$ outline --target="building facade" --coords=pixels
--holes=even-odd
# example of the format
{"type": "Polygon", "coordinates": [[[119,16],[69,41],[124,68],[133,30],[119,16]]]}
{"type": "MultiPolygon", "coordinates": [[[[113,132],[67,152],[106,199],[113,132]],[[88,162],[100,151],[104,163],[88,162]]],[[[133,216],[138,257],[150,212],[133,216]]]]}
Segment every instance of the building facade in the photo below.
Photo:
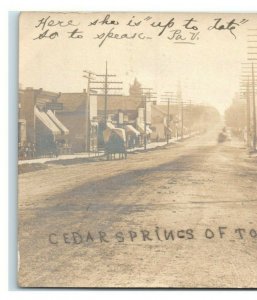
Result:
{"type": "Polygon", "coordinates": [[[56,117],[56,111],[62,109],[62,105],[58,101],[61,94],[47,91],[40,89],[27,88],[19,91],[19,97],[19,159],[28,159],[36,157],[49,156],[58,155],[58,151],[62,149],[67,142],[66,136],[68,135],[69,131],[65,125],[56,117]]]}

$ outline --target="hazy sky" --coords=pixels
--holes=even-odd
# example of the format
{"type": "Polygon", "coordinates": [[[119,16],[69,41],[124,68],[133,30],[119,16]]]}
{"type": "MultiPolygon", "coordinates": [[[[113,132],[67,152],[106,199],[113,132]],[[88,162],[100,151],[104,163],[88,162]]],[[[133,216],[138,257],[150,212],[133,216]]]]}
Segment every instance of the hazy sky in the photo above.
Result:
{"type": "Polygon", "coordinates": [[[114,80],[123,81],[123,93],[127,95],[129,85],[136,77],[144,87],[152,87],[160,96],[165,91],[177,91],[178,82],[181,82],[182,95],[183,99],[211,104],[222,112],[230,104],[235,92],[239,90],[239,80],[241,69],[241,63],[247,60],[247,30],[257,28],[257,20],[256,15],[238,14],[180,14],[168,13],[164,14],[150,13],[131,13],[123,14],[111,13],[109,19],[102,22],[107,14],[102,13],[90,14],[82,13],[78,14],[30,13],[24,13],[20,20],[20,82],[23,88],[27,87],[42,88],[47,90],[59,92],[81,92],[87,85],[86,79],[82,77],[84,69],[88,69],[98,74],[105,72],[105,61],[107,60],[110,73],[118,75],[114,80]],[[68,38],[70,32],[77,29],[84,38],[68,38]],[[47,25],[52,25],[59,21],[65,22],[54,26],[44,26],[42,21],[39,26],[38,20],[49,17],[47,25]],[[46,36],[58,32],[58,36],[52,39],[48,38],[36,38],[47,30],[46,36]],[[184,40],[171,39],[175,30],[179,30],[184,40]],[[137,26],[130,27],[126,25],[131,18],[141,23],[137,26]],[[119,34],[116,38],[106,38],[101,47],[99,45],[110,30],[110,35],[119,34]],[[222,18],[216,27],[222,30],[215,29],[209,30],[207,29],[215,24],[217,18],[222,18]],[[119,39],[123,33],[131,37],[136,33],[135,39],[119,39]],[[231,24],[229,28],[225,29],[233,18],[238,25],[231,24]],[[184,26],[190,18],[194,18],[186,29],[184,26]],[[196,40],[190,40],[192,33],[196,34],[196,40]],[[112,21],[119,22],[119,24],[105,24],[112,21]],[[73,24],[66,26],[68,21],[73,24]],[[149,39],[140,39],[144,37],[149,37],[149,39]],[[91,21],[94,25],[88,26],[91,21]],[[198,27],[194,31],[193,26],[198,27]],[[163,30],[162,34],[158,35],[163,30]]]}

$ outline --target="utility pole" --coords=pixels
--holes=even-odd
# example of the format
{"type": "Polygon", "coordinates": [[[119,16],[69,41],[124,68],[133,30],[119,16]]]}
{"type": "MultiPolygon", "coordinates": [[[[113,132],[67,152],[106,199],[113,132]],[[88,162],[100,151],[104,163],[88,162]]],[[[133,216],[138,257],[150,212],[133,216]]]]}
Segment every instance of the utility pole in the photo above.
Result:
{"type": "Polygon", "coordinates": [[[170,124],[170,104],[172,100],[173,92],[163,92],[166,94],[162,96],[162,101],[160,102],[167,102],[167,115],[166,120],[167,124],[166,133],[166,141],[168,145],[169,141],[169,134],[170,126],[169,128],[170,124]]]}
{"type": "MultiPolygon", "coordinates": [[[[108,71],[107,62],[106,60],[105,77],[104,75],[105,80],[104,85],[104,122],[106,126],[107,120],[107,91],[108,93],[107,89],[108,85],[107,86],[108,79],[108,71]]],[[[110,78],[112,76],[110,75],[109,75],[110,78]]]]}
{"type": "MultiPolygon", "coordinates": [[[[252,92],[252,119],[252,130],[249,130],[249,141],[250,139],[250,131],[252,134],[252,150],[256,152],[256,146],[257,142],[256,137],[256,110],[255,91],[255,76],[254,63],[252,62],[250,63],[243,63],[243,65],[248,65],[244,67],[247,69],[243,74],[242,77],[246,77],[248,78],[247,83],[248,88],[246,89],[247,105],[247,116],[249,113],[249,119],[248,119],[246,124],[251,124],[250,118],[251,120],[250,106],[251,108],[250,101],[250,84],[251,86],[252,92]],[[250,83],[249,78],[251,75],[251,84],[250,83]]],[[[245,82],[244,80],[243,85],[245,82]]]]}
{"type": "MultiPolygon", "coordinates": [[[[249,68],[251,68],[251,72],[252,82],[251,81],[252,89],[252,121],[253,127],[251,131],[252,135],[252,143],[253,151],[256,151],[256,111],[255,90],[255,72],[254,67],[257,65],[253,63],[257,61],[257,50],[253,50],[257,48],[256,40],[257,34],[256,32],[257,28],[250,28],[252,29],[248,29],[248,33],[247,35],[248,39],[247,54],[247,58],[248,62],[247,63],[243,63],[243,65],[247,65],[244,67],[249,69],[247,70],[248,74],[243,76],[248,76],[250,72],[249,68]]],[[[248,77],[247,106],[247,126],[248,128],[248,123],[249,121],[251,125],[250,118],[250,117],[248,119],[248,114],[249,112],[249,116],[251,115],[250,108],[250,103],[249,82],[249,77],[248,77]],[[248,103],[249,100],[249,105],[248,103]]],[[[250,129],[247,134],[248,135],[250,135],[250,129]]]]}
{"type": "Polygon", "coordinates": [[[91,87],[90,87],[92,79],[92,75],[96,75],[92,72],[87,70],[82,71],[87,74],[82,76],[88,79],[87,84],[87,88],[85,102],[85,152],[90,152],[91,148],[91,135],[90,108],[90,91],[91,87]]]}
{"type": "Polygon", "coordinates": [[[103,92],[97,95],[102,96],[104,96],[104,116],[103,120],[105,128],[106,128],[107,123],[108,103],[108,96],[123,96],[120,94],[110,94],[109,92],[111,91],[122,90],[122,87],[114,86],[110,87],[110,85],[114,84],[118,85],[123,83],[124,82],[114,81],[110,81],[109,78],[112,77],[116,77],[116,75],[108,73],[108,67],[107,62],[106,60],[105,70],[105,74],[96,74],[97,77],[102,77],[105,79],[102,81],[93,81],[91,82],[95,85],[93,88],[94,90],[99,91],[99,90],[103,92]],[[98,84],[101,84],[101,86],[98,86],[98,84]]]}
{"type": "Polygon", "coordinates": [[[246,86],[244,85],[244,81],[242,84],[241,82],[240,98],[242,97],[245,102],[246,99],[246,139],[247,147],[250,148],[251,146],[251,113],[250,94],[250,85],[249,76],[247,77],[246,86]]]}
{"type": "Polygon", "coordinates": [[[144,150],[146,150],[147,138],[147,126],[146,121],[147,123],[146,119],[147,121],[147,100],[146,96],[143,96],[144,104],[144,150]]]}
{"type": "Polygon", "coordinates": [[[181,140],[183,140],[184,134],[184,129],[183,131],[184,123],[184,111],[188,109],[187,106],[189,106],[189,110],[191,110],[192,103],[190,99],[188,103],[188,101],[183,101],[181,98],[179,101],[179,99],[175,101],[170,102],[173,104],[175,104],[179,106],[180,107],[181,121],[181,140]]]}
{"type": "Polygon", "coordinates": [[[189,128],[189,134],[191,138],[192,128],[192,102],[190,98],[189,103],[189,119],[190,123],[189,128]]]}
{"type": "Polygon", "coordinates": [[[184,133],[184,107],[182,99],[181,99],[180,103],[181,101],[181,138],[183,141],[184,133]]]}
{"type": "MultiPolygon", "coordinates": [[[[250,149],[252,144],[251,137],[251,106],[250,101],[251,103],[250,90],[250,75],[246,75],[247,79],[248,80],[242,80],[240,86],[240,100],[241,98],[244,102],[245,100],[246,108],[246,131],[246,143],[248,148],[250,149]]],[[[245,76],[243,75],[242,75],[243,77],[245,76]]]]}
{"type": "Polygon", "coordinates": [[[251,146],[251,142],[250,140],[251,136],[250,132],[251,130],[250,113],[250,89],[249,76],[247,79],[246,96],[246,120],[247,136],[247,145],[249,149],[251,146]]]}
{"type": "Polygon", "coordinates": [[[180,82],[178,86],[177,96],[177,100],[180,106],[180,110],[181,122],[181,138],[183,141],[184,133],[184,104],[182,98],[181,87],[180,82]]]}
{"type": "Polygon", "coordinates": [[[146,150],[147,146],[147,103],[148,103],[155,102],[150,100],[158,97],[152,95],[157,94],[152,92],[151,93],[152,88],[141,88],[142,91],[146,90],[147,92],[145,93],[143,92],[142,96],[144,104],[144,150],[146,150]]]}
{"type": "Polygon", "coordinates": [[[252,62],[252,93],[253,109],[252,107],[253,115],[253,149],[255,152],[256,148],[256,113],[255,96],[255,81],[254,66],[252,62]]]}

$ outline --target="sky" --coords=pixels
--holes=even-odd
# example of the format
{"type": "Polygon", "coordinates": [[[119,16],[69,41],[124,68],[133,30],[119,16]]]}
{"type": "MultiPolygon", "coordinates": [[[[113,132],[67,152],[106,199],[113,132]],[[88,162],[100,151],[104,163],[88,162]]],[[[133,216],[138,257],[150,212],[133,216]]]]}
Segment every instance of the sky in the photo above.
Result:
{"type": "Polygon", "coordinates": [[[250,29],[257,28],[256,15],[244,14],[204,14],[190,13],[186,14],[166,13],[108,13],[87,13],[57,13],[41,12],[39,13],[23,13],[20,18],[19,67],[19,81],[23,88],[32,87],[58,92],[80,92],[87,87],[87,79],[83,77],[83,70],[90,70],[97,74],[105,74],[105,62],[108,61],[108,73],[117,75],[113,81],[122,81],[123,94],[128,94],[129,85],[137,78],[143,87],[152,88],[159,100],[165,91],[176,93],[180,84],[183,100],[215,106],[222,113],[230,105],[235,93],[239,90],[241,63],[247,61],[247,37],[250,29]],[[134,25],[136,21],[139,26],[128,26],[129,20],[134,25]],[[185,24],[192,19],[186,29],[185,24]],[[73,38],[69,37],[74,30],[73,38]],[[235,24],[229,24],[234,19],[235,24]],[[216,25],[217,19],[221,19],[216,25]]]}

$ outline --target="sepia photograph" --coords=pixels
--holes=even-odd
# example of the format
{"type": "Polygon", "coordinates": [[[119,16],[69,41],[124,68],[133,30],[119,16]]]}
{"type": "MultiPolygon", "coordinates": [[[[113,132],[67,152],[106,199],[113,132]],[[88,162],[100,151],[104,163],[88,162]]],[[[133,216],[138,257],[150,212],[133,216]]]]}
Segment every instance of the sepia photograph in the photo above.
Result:
{"type": "Polygon", "coordinates": [[[101,12],[41,12],[21,12],[19,16],[19,41],[18,134],[18,232],[17,261],[18,285],[22,287],[75,288],[257,288],[257,147],[256,118],[257,64],[257,13],[101,12]]]}

